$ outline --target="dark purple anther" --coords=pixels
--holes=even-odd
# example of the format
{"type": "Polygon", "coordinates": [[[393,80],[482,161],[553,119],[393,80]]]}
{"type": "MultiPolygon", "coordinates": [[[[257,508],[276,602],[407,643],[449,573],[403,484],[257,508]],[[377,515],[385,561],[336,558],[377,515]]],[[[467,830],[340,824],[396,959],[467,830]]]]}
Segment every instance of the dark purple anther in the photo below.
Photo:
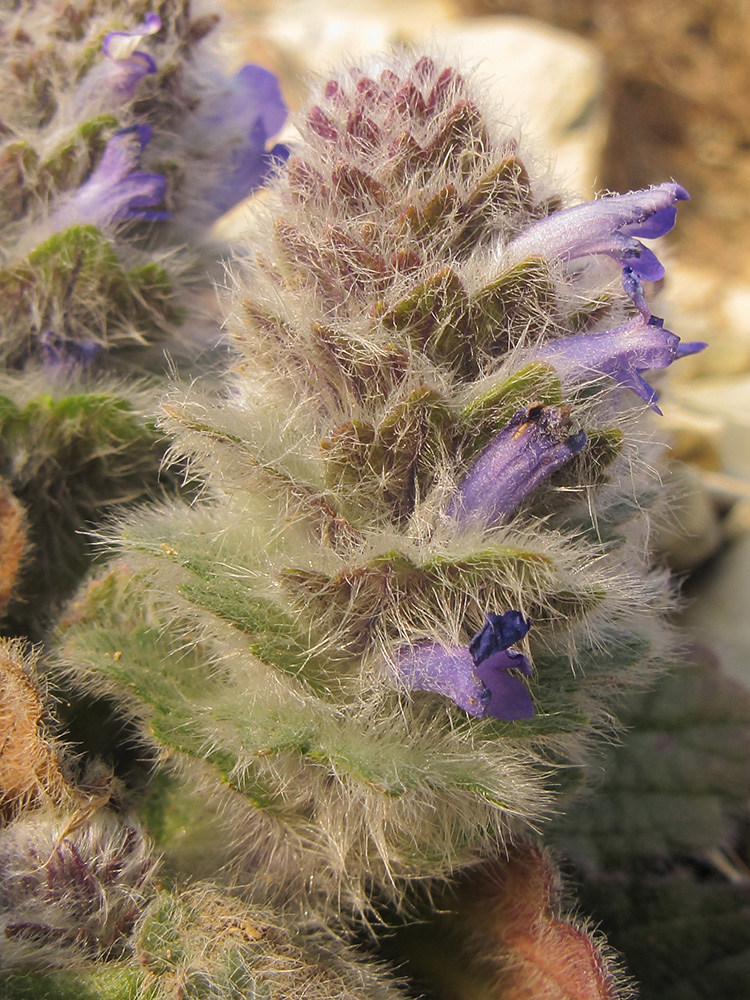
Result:
{"type": "Polygon", "coordinates": [[[512,645],[524,638],[530,629],[530,623],[520,611],[510,610],[501,615],[491,613],[487,614],[485,626],[472,638],[469,649],[476,665],[486,660],[497,652],[506,650],[512,645]]]}
{"type": "Polygon", "coordinates": [[[537,405],[517,410],[506,426],[485,449],[469,470],[451,499],[446,510],[448,517],[460,523],[479,518],[491,525],[498,524],[508,515],[540,484],[582,450],[587,440],[583,429],[571,434],[572,421],[568,407],[537,405]]]}
{"type": "Polygon", "coordinates": [[[564,384],[581,384],[606,375],[640,397],[657,413],[661,412],[656,404],[657,394],[641,375],[644,371],[667,368],[675,359],[701,351],[707,345],[701,342],[681,343],[679,337],[664,328],[661,320],[640,315],[611,330],[565,337],[546,344],[534,353],[534,359],[547,362],[555,368],[564,384]]]}

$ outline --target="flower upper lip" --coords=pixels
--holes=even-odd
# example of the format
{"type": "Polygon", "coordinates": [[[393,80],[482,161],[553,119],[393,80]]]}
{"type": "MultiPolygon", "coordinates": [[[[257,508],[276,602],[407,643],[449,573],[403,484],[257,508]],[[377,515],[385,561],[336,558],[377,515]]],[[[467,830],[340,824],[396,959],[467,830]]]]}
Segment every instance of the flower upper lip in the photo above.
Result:
{"type": "Polygon", "coordinates": [[[618,261],[623,269],[623,284],[626,292],[643,313],[647,308],[640,284],[641,280],[656,281],[664,277],[664,267],[653,252],[637,238],[652,239],[663,236],[674,227],[678,201],[689,200],[689,194],[682,186],[672,181],[656,186],[620,195],[610,195],[556,212],[534,223],[509,242],[504,251],[512,263],[529,256],[538,254],[548,259],[573,260],[592,255],[607,255],[618,261]]]}

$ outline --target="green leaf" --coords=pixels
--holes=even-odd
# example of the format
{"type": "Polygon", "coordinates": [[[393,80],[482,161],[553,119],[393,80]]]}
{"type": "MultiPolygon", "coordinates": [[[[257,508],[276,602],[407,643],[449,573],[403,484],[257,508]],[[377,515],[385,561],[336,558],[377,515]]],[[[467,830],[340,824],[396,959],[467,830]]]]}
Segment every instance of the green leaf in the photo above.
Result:
{"type": "Polygon", "coordinates": [[[692,663],[663,678],[652,691],[630,699],[620,718],[627,728],[622,745],[610,748],[600,766],[605,777],[582,809],[573,808],[553,826],[553,836],[560,849],[583,870],[600,874],[615,867],[626,868],[642,864],[644,859],[664,859],[674,854],[700,854],[726,841],[733,825],[733,818],[750,796],[750,694],[723,676],[711,663],[692,663]]]}
{"type": "Polygon", "coordinates": [[[725,1000],[747,996],[750,990],[750,887],[712,879],[703,881],[688,869],[678,869],[663,877],[653,875],[631,882],[617,876],[586,884],[578,891],[582,906],[601,926],[612,946],[624,954],[628,970],[639,982],[641,1000],[725,1000]]]}
{"type": "Polygon", "coordinates": [[[92,552],[84,531],[112,505],[141,499],[157,487],[162,450],[160,437],[143,420],[126,400],[109,393],[97,392],[64,396],[40,395],[18,405],[10,396],[0,396],[0,473],[27,510],[34,549],[19,582],[19,594],[27,603],[18,602],[13,612],[17,615],[43,615],[47,601],[65,596],[91,564],[92,552]]]}
{"type": "Polygon", "coordinates": [[[72,970],[45,971],[12,973],[7,971],[0,974],[0,994],[4,1000],[156,1000],[157,995],[150,990],[144,991],[143,976],[141,970],[119,963],[104,963],[72,970]]]}

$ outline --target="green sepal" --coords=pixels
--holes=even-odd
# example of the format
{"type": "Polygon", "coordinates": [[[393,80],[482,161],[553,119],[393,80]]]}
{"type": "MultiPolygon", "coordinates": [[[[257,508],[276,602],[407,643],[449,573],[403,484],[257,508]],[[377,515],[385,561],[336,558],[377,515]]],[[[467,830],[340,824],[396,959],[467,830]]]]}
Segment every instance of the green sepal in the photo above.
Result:
{"type": "Polygon", "coordinates": [[[336,198],[340,201],[339,210],[349,215],[360,215],[364,213],[377,213],[389,204],[390,197],[387,189],[369,174],[354,164],[342,163],[336,165],[332,172],[332,181],[336,198]]]}
{"type": "Polygon", "coordinates": [[[499,161],[477,184],[462,207],[463,222],[452,242],[463,254],[479,243],[484,235],[493,233],[491,225],[494,218],[502,211],[523,210],[528,211],[532,204],[530,180],[524,165],[516,156],[508,156],[499,161]]]}
{"type": "Polygon", "coordinates": [[[39,156],[29,143],[23,140],[16,140],[6,145],[0,153],[0,221],[4,224],[21,219],[27,212],[31,193],[35,187],[39,156]]]}
{"type": "Polygon", "coordinates": [[[421,208],[411,205],[403,212],[399,219],[399,235],[415,239],[422,239],[433,235],[437,235],[440,228],[448,223],[449,219],[457,213],[460,203],[457,191],[454,185],[446,185],[421,208]]]}
{"type": "Polygon", "coordinates": [[[447,441],[454,434],[454,418],[442,396],[432,389],[421,387],[412,391],[408,397],[390,408],[376,427],[366,421],[354,420],[337,428],[320,443],[326,458],[326,484],[333,489],[358,491],[352,496],[342,496],[342,504],[353,511],[371,511],[380,506],[388,516],[397,521],[410,514],[418,491],[424,493],[430,485],[434,467],[447,441]]]}
{"type": "Polygon", "coordinates": [[[478,160],[490,144],[483,117],[475,105],[469,100],[463,99],[458,102],[445,117],[444,123],[425,148],[423,158],[425,167],[429,168],[438,163],[442,165],[449,164],[458,177],[467,179],[474,174],[478,160]]]}
{"type": "Polygon", "coordinates": [[[563,400],[562,387],[555,370],[550,366],[541,362],[532,362],[473,399],[459,414],[459,423],[463,425],[466,443],[463,456],[468,459],[477,453],[499,433],[518,409],[537,403],[547,406],[561,404],[563,400]]]}
{"type": "Polygon", "coordinates": [[[624,433],[618,428],[592,429],[586,429],[587,446],[585,455],[586,461],[594,467],[597,480],[601,481],[605,478],[604,471],[621,455],[624,444],[624,433]]]}
{"type": "Polygon", "coordinates": [[[468,297],[459,279],[451,267],[446,266],[413,288],[407,296],[382,314],[381,323],[386,330],[404,335],[413,347],[425,351],[436,364],[450,366],[463,375],[470,375],[474,370],[470,329],[467,324],[468,310],[468,297]]]}
{"type": "Polygon", "coordinates": [[[547,262],[542,257],[530,256],[504,271],[475,295],[471,303],[471,325],[477,346],[494,354],[503,352],[513,345],[515,338],[525,332],[534,321],[555,312],[555,293],[547,262]]]}
{"type": "Polygon", "coordinates": [[[10,363],[17,363],[29,352],[30,333],[50,329],[61,335],[83,340],[96,339],[105,344],[118,338],[139,342],[144,334],[154,336],[179,319],[179,312],[173,301],[170,277],[161,265],[151,263],[127,270],[119,263],[112,244],[92,225],[77,225],[53,235],[33,250],[25,260],[0,272],[0,301],[5,311],[10,332],[6,352],[10,363]]]}
{"type": "Polygon", "coordinates": [[[105,114],[96,117],[80,125],[70,137],[39,165],[40,179],[46,190],[65,190],[82,182],[93,164],[103,152],[107,141],[118,128],[118,121],[113,115],[105,114]]]}
{"type": "Polygon", "coordinates": [[[0,972],[0,994],[4,1000],[161,1000],[161,996],[150,989],[145,989],[143,971],[135,967],[122,963],[109,962],[90,965],[75,969],[55,970],[33,972],[27,971],[15,973],[10,971],[0,972]]]}

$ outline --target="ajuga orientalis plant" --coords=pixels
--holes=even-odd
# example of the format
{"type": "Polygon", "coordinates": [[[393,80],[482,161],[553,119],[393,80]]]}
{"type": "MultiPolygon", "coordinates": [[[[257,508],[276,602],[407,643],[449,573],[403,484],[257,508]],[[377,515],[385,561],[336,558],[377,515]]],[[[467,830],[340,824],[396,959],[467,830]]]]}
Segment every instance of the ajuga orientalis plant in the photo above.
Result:
{"type": "Polygon", "coordinates": [[[661,279],[664,267],[641,241],[666,234],[686,193],[676,182],[568,207],[523,150],[516,132],[454,68],[406,54],[347,69],[318,86],[299,122],[301,141],[277,178],[228,280],[228,324],[237,351],[222,393],[179,385],[163,404],[163,426],[203,494],[196,502],[170,501],[122,520],[116,539],[123,559],[82,593],[59,627],[60,661],[80,690],[112,698],[138,722],[144,738],[182,775],[176,798],[190,788],[215,805],[225,829],[215,849],[261,897],[329,913],[366,913],[374,900],[398,904],[407,885],[444,877],[536,826],[552,807],[595,736],[610,729],[618,693],[648,681],[669,656],[674,642],[663,618],[673,599],[668,576],[649,565],[649,507],[659,499],[649,432],[657,394],[643,375],[702,347],[681,342],[651,312],[642,283],[661,279]]]}

